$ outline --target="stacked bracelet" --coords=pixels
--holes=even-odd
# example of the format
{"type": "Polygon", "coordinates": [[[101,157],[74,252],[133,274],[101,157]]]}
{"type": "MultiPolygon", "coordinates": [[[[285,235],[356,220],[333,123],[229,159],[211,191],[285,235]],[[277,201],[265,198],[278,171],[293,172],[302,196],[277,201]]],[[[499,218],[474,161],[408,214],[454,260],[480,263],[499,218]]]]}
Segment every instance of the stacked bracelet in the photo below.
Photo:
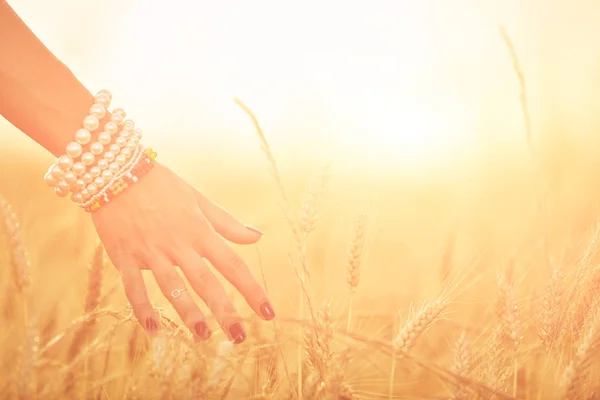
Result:
{"type": "Polygon", "coordinates": [[[149,148],[139,152],[131,164],[126,167],[123,172],[113,178],[103,190],[86,202],[78,205],[88,212],[92,212],[97,210],[104,205],[108,203],[114,198],[129,187],[138,182],[139,179],[151,170],[154,166],[154,160],[157,154],[149,148]]]}
{"type": "Polygon", "coordinates": [[[115,182],[123,178],[124,174],[131,174],[135,170],[137,179],[149,170],[138,169],[138,165],[142,161],[151,168],[156,154],[150,150],[146,152],[140,144],[142,133],[132,120],[125,120],[126,114],[124,110],[119,108],[113,110],[110,116],[110,121],[105,123],[101,132],[94,134],[100,127],[100,121],[106,117],[113,96],[106,90],[101,90],[95,97],[95,103],[90,107],[89,114],[83,121],[83,128],[78,130],[75,134],[75,140],[67,145],[65,151],[49,169],[44,178],[45,182],[54,189],[57,196],[64,197],[71,193],[71,199],[86,211],[94,211],[114,197],[115,190],[111,190],[115,182]]]}

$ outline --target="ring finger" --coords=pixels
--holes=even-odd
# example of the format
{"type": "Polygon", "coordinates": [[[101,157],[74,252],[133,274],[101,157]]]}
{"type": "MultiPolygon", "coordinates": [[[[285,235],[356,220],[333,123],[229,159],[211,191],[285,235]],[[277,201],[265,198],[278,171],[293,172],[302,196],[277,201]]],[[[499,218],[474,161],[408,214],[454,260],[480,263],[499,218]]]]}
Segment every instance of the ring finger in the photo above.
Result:
{"type": "Polygon", "coordinates": [[[179,250],[175,259],[196,293],[200,296],[210,309],[219,324],[233,342],[237,344],[242,342],[246,339],[246,334],[241,322],[241,319],[218,278],[213,274],[209,267],[200,255],[190,248],[186,250],[179,250]]]}
{"type": "Polygon", "coordinates": [[[185,288],[185,283],[172,264],[165,257],[155,257],[148,264],[163,294],[171,303],[183,322],[197,338],[205,340],[209,338],[211,334],[206,323],[206,319],[185,288]]]}

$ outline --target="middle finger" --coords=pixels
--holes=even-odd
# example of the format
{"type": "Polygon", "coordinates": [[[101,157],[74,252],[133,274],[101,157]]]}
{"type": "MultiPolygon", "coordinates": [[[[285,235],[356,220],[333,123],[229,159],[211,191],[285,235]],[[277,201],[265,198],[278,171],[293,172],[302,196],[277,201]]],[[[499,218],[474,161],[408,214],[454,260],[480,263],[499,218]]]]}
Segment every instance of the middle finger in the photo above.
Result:
{"type": "Polygon", "coordinates": [[[245,340],[246,335],[239,316],[234,306],[228,297],[226,292],[220,281],[212,272],[199,254],[190,248],[178,251],[175,259],[193,288],[211,310],[213,314],[223,329],[234,343],[240,343],[245,340]]]}
{"type": "Polygon", "coordinates": [[[211,334],[206,323],[205,317],[186,290],[184,281],[170,261],[165,257],[153,257],[148,264],[163,294],[171,303],[183,322],[198,339],[207,339],[211,334]]]}

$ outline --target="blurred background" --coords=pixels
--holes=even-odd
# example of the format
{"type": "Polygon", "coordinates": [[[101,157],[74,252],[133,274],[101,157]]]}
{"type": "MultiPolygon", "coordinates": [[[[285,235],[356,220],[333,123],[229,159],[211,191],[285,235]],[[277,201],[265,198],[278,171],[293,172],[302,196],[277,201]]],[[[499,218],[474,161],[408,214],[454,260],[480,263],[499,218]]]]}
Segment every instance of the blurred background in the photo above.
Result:
{"type": "MultiPolygon", "coordinates": [[[[330,177],[319,211],[319,226],[309,241],[310,264],[316,272],[315,296],[344,303],[346,250],[357,215],[365,206],[369,216],[369,251],[363,267],[356,310],[390,312],[431,295],[447,253],[459,268],[485,267],[486,274],[513,257],[520,259],[520,275],[535,279],[548,276],[540,263],[542,232],[546,232],[553,260],[563,260],[580,244],[575,233],[586,231],[593,221],[598,202],[600,102],[600,43],[597,39],[600,3],[594,0],[492,0],[312,1],[204,1],[110,0],[99,2],[12,0],[8,2],[40,38],[93,92],[103,88],[112,90],[114,107],[123,107],[145,132],[146,142],[157,150],[161,160],[244,221],[267,232],[259,247],[238,249],[258,273],[259,256],[279,314],[291,314],[297,305],[296,286],[287,258],[295,247],[281,211],[282,201],[250,119],[232,102],[236,96],[246,103],[260,120],[290,195],[290,207],[299,210],[310,184],[328,164],[330,177]],[[537,176],[527,149],[518,81],[509,52],[497,28],[501,23],[512,38],[525,75],[532,121],[533,142],[542,168],[537,176]],[[546,212],[537,212],[535,189],[539,188],[546,212]]],[[[68,312],[80,306],[66,306],[70,296],[82,297],[87,264],[96,238],[88,217],[48,191],[41,179],[52,157],[5,121],[0,121],[0,191],[12,204],[22,223],[25,243],[30,250],[36,284],[47,291],[45,306],[68,312]]],[[[465,320],[477,313],[477,304],[464,313],[465,320]]],[[[118,286],[117,276],[112,270],[106,274],[118,286]]],[[[155,302],[167,304],[156,292],[155,302]]]]}

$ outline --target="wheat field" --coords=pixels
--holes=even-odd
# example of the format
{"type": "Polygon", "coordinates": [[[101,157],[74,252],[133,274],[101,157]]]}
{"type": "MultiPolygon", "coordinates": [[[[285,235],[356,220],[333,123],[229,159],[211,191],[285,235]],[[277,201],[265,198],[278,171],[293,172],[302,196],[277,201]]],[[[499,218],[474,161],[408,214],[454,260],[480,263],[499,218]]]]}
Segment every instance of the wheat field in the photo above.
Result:
{"type": "Polygon", "coordinates": [[[523,115],[522,152],[517,156],[482,157],[477,168],[422,181],[397,170],[376,176],[368,171],[341,172],[324,161],[291,170],[278,168],[278,155],[268,147],[270,132],[261,130],[260,118],[238,100],[239,110],[256,132],[256,147],[264,149],[261,163],[242,171],[230,167],[213,176],[196,172],[210,169],[215,159],[200,160],[191,168],[178,170],[187,180],[248,223],[258,225],[266,234],[257,245],[236,247],[266,287],[278,314],[274,322],[263,322],[253,315],[230,285],[231,297],[247,320],[248,340],[234,347],[218,329],[207,342],[195,344],[149,276],[145,276],[161,320],[161,332],[150,338],[137,324],[127,304],[116,270],[105,257],[88,216],[49,194],[41,181],[48,155],[6,152],[0,160],[0,208],[2,212],[0,256],[0,309],[3,325],[0,334],[0,394],[5,399],[374,399],[600,399],[599,371],[600,313],[597,292],[600,287],[598,206],[600,165],[596,152],[599,139],[573,140],[561,133],[536,141],[532,137],[526,78],[508,34],[501,29],[515,72],[515,105],[523,115]]]}

